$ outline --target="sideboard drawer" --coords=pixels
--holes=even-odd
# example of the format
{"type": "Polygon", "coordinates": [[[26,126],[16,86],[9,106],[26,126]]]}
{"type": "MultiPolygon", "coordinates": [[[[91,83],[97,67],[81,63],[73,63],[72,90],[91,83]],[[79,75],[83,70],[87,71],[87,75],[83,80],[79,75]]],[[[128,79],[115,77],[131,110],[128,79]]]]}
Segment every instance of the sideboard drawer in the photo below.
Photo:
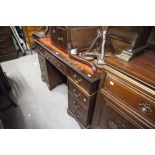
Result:
{"type": "Polygon", "coordinates": [[[105,98],[104,104],[103,102],[104,106],[101,118],[99,121],[99,125],[101,128],[112,129],[134,129],[138,128],[137,126],[126,118],[124,114],[119,111],[117,111],[117,109],[114,104],[113,104],[107,100],[105,98]]]}
{"type": "Polygon", "coordinates": [[[106,77],[103,87],[104,91],[105,90],[120,100],[131,108],[139,114],[143,116],[144,118],[148,119],[152,122],[155,123],[155,101],[150,97],[141,90],[137,90],[134,86],[129,84],[122,80],[114,76],[115,75],[108,74],[106,77]]]}

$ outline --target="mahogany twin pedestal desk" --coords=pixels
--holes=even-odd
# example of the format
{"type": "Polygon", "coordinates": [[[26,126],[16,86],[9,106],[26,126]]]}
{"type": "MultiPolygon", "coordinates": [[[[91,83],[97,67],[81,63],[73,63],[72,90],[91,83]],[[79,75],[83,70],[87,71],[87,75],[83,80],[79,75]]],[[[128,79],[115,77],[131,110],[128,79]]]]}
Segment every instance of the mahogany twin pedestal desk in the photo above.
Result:
{"type": "Polygon", "coordinates": [[[95,73],[93,73],[92,69],[88,66],[82,63],[69,58],[68,54],[57,48],[53,45],[52,44],[50,40],[50,36],[45,38],[37,39],[35,41],[37,49],[39,60],[42,77],[42,79],[47,85],[50,90],[67,79],[68,91],[68,113],[76,119],[81,127],[84,128],[90,128],[96,97],[99,83],[100,75],[101,71],[99,70],[95,73]]]}

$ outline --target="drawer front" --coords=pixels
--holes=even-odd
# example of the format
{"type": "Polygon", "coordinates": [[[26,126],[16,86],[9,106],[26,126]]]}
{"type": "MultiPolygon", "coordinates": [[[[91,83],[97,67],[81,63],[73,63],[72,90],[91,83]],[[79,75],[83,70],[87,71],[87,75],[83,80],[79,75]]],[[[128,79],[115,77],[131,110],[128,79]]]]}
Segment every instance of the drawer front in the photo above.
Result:
{"type": "Polygon", "coordinates": [[[147,119],[148,119],[154,123],[155,123],[155,101],[152,99],[146,96],[143,92],[139,92],[139,91],[135,89],[131,86],[120,79],[110,74],[108,74],[105,80],[105,82],[103,88],[104,89],[123,102],[133,109],[133,110],[137,112],[141,115],[147,119]]]}
{"type": "Polygon", "coordinates": [[[11,42],[12,43],[13,42],[11,37],[0,37],[0,44],[3,44],[11,42]]]}
{"type": "Polygon", "coordinates": [[[47,52],[43,53],[45,54],[46,59],[50,61],[59,71],[65,75],[66,75],[66,72],[67,68],[65,64],[64,64],[55,57],[47,52]]]}
{"type": "Polygon", "coordinates": [[[3,37],[10,37],[12,34],[10,27],[1,28],[0,26],[0,38],[3,37]]]}
{"type": "Polygon", "coordinates": [[[89,106],[90,102],[90,96],[88,96],[83,93],[76,87],[68,80],[68,90],[73,94],[71,95],[75,97],[74,98],[80,102],[83,107],[87,110],[89,106]]]}
{"type": "Polygon", "coordinates": [[[15,48],[13,44],[14,43],[3,43],[5,44],[0,44],[0,51],[5,50],[9,50],[10,52],[12,48],[15,48]]]}
{"type": "Polygon", "coordinates": [[[98,83],[92,83],[94,84],[88,83],[90,82],[85,79],[79,74],[73,70],[69,68],[68,68],[67,72],[68,76],[69,77],[78,85],[84,89],[88,94],[91,94],[96,92],[98,88],[98,83]]]}
{"type": "Polygon", "coordinates": [[[54,44],[59,48],[65,51],[67,51],[67,29],[63,27],[51,27],[51,40],[53,44],[54,44]]]}
{"type": "Polygon", "coordinates": [[[87,111],[83,109],[77,100],[76,101],[70,92],[69,91],[68,98],[68,106],[69,110],[73,113],[74,117],[78,120],[85,126],[87,122],[87,111]]]}
{"type": "Polygon", "coordinates": [[[99,126],[100,128],[113,129],[135,129],[138,127],[136,126],[127,119],[123,114],[123,113],[118,112],[116,108],[112,103],[107,100],[106,100],[101,104],[105,104],[103,106],[103,110],[101,114],[101,116],[99,122],[99,126]]]}
{"type": "Polygon", "coordinates": [[[11,48],[9,49],[1,49],[0,51],[0,55],[3,56],[10,54],[17,53],[15,49],[16,48],[11,48]]]}
{"type": "Polygon", "coordinates": [[[45,62],[44,57],[40,54],[38,52],[38,57],[41,71],[41,76],[43,81],[47,81],[46,71],[45,66],[45,62]]]}
{"type": "Polygon", "coordinates": [[[44,54],[44,48],[43,48],[38,44],[36,44],[37,49],[40,53],[44,54]]]}

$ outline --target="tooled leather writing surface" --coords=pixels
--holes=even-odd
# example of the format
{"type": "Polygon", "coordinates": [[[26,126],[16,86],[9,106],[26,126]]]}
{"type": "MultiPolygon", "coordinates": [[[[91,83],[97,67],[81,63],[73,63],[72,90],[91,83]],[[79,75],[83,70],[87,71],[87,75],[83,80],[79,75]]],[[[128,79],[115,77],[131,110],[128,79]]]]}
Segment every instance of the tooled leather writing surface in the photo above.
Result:
{"type": "MultiPolygon", "coordinates": [[[[69,56],[66,52],[61,50],[53,45],[50,40],[50,37],[45,37],[47,38],[43,38],[39,39],[41,42],[47,45],[58,53],[63,57],[75,65],[76,65],[83,70],[88,74],[91,74],[93,77],[94,73],[94,72],[91,67],[87,66],[87,65],[80,62],[72,59],[70,58],[69,57],[69,56]]],[[[102,71],[98,69],[97,72],[98,73],[99,73],[102,71]]]]}

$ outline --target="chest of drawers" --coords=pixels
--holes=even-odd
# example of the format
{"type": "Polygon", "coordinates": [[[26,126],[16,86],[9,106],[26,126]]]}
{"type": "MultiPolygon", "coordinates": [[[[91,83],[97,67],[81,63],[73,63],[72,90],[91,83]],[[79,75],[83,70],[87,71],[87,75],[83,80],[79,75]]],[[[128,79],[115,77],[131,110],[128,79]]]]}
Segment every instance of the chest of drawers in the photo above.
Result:
{"type": "Polygon", "coordinates": [[[18,55],[13,42],[11,28],[8,26],[4,26],[0,27],[0,61],[5,61],[13,59],[18,57],[18,55]]]}
{"type": "MultiPolygon", "coordinates": [[[[97,91],[96,93],[95,89],[93,90],[89,87],[86,89],[84,88],[82,84],[77,84],[79,83],[74,82],[74,77],[72,80],[72,78],[68,76],[68,109],[68,113],[72,115],[79,123],[82,128],[90,128],[90,124],[91,124],[94,107],[95,105],[97,91]],[[94,92],[89,94],[88,92],[94,92]]],[[[83,81],[85,80],[84,78],[83,81]]],[[[88,83],[90,84],[89,81],[88,83]]]]}
{"type": "Polygon", "coordinates": [[[107,58],[108,64],[104,68],[102,75],[102,77],[98,94],[97,101],[93,118],[92,128],[155,128],[155,89],[154,85],[155,73],[154,61],[153,60],[155,57],[155,53],[149,51],[136,58],[129,63],[122,62],[125,64],[120,71],[119,63],[122,63],[119,59],[114,58],[110,60],[107,58]],[[111,60],[114,64],[117,60],[117,65],[112,65],[111,60]],[[134,68],[129,70],[129,73],[127,68],[134,68]],[[141,67],[144,70],[141,73],[141,67]],[[139,70],[134,71],[137,67],[139,70]]]}

